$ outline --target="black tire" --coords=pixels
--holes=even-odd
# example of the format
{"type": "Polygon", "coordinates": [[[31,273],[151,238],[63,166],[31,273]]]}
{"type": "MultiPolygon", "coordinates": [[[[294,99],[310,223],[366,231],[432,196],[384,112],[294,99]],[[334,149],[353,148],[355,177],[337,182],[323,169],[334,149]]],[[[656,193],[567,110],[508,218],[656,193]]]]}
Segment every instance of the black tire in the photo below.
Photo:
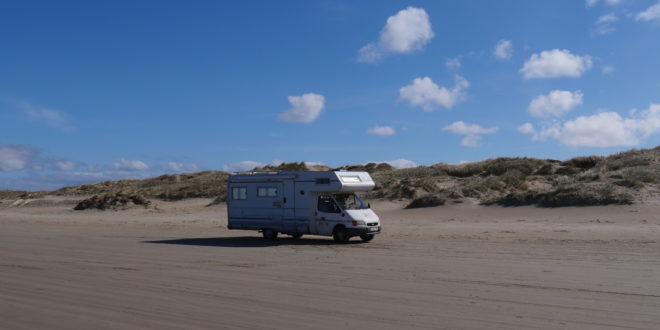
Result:
{"type": "Polygon", "coordinates": [[[265,228],[267,229],[263,229],[262,232],[263,236],[265,239],[274,240],[277,238],[278,234],[278,232],[273,230],[269,228],[265,228]]]}
{"type": "Polygon", "coordinates": [[[372,235],[364,234],[365,235],[360,235],[360,237],[364,242],[368,242],[372,240],[375,236],[376,235],[372,235]]]}
{"type": "Polygon", "coordinates": [[[293,233],[295,234],[291,234],[291,237],[295,239],[299,239],[304,235],[300,233],[293,233]]]}
{"type": "Polygon", "coordinates": [[[333,239],[337,242],[343,243],[348,241],[350,237],[349,237],[347,232],[345,228],[343,227],[338,227],[334,230],[333,235],[333,239]]]}

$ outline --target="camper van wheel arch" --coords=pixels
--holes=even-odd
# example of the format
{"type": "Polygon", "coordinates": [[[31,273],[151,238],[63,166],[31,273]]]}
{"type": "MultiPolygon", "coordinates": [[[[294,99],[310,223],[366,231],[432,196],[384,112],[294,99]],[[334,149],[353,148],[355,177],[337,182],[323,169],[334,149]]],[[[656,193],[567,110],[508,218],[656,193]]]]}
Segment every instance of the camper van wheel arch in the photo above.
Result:
{"type": "Polygon", "coordinates": [[[333,239],[337,242],[347,242],[350,238],[346,229],[343,225],[338,225],[334,228],[333,233],[333,239]]]}
{"type": "Polygon", "coordinates": [[[262,231],[263,237],[266,239],[273,240],[277,238],[278,234],[278,232],[273,230],[274,229],[267,228],[263,228],[262,231]]]}

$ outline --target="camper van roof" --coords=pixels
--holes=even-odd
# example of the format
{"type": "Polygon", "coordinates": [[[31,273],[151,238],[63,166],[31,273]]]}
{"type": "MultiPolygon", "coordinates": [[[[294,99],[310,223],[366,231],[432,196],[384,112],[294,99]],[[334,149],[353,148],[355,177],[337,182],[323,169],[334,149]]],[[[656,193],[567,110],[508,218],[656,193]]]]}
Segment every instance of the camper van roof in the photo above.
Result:
{"type": "Polygon", "coordinates": [[[240,172],[229,177],[229,182],[245,182],[265,180],[267,181],[280,180],[294,180],[297,182],[306,182],[314,185],[311,191],[368,191],[374,188],[375,184],[368,172],[348,171],[283,171],[279,172],[240,172]]]}

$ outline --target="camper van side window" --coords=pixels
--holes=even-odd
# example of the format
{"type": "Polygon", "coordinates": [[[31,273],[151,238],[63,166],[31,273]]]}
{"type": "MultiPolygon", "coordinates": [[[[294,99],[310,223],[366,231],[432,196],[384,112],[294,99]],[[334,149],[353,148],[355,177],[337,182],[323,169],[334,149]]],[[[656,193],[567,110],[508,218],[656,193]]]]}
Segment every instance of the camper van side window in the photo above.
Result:
{"type": "Polygon", "coordinates": [[[232,190],[232,199],[235,200],[246,200],[247,198],[247,188],[245,187],[233,187],[232,190]]]}
{"type": "Polygon", "coordinates": [[[316,184],[330,184],[330,178],[317,178],[315,181],[316,184]]]}
{"type": "Polygon", "coordinates": [[[317,209],[319,212],[332,213],[337,213],[341,212],[339,208],[331,197],[327,195],[322,195],[318,197],[318,202],[317,209]]]}
{"type": "Polygon", "coordinates": [[[259,187],[257,192],[257,196],[260,197],[276,197],[277,195],[277,188],[275,187],[259,187]]]}

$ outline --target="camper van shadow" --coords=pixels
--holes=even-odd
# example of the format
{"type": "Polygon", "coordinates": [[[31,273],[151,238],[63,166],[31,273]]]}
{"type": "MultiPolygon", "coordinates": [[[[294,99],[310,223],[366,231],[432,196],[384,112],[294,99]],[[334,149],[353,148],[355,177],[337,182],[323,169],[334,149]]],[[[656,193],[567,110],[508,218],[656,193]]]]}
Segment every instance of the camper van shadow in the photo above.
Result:
{"type": "Polygon", "coordinates": [[[247,237],[227,237],[205,238],[186,238],[166,240],[147,241],[143,241],[143,243],[165,244],[182,245],[206,246],[227,247],[257,247],[284,246],[288,245],[297,246],[314,245],[312,246],[332,245],[363,244],[364,242],[357,240],[351,241],[344,243],[337,243],[332,240],[327,239],[301,238],[303,239],[285,238],[279,238],[275,240],[267,240],[263,238],[245,236],[247,237]]]}

